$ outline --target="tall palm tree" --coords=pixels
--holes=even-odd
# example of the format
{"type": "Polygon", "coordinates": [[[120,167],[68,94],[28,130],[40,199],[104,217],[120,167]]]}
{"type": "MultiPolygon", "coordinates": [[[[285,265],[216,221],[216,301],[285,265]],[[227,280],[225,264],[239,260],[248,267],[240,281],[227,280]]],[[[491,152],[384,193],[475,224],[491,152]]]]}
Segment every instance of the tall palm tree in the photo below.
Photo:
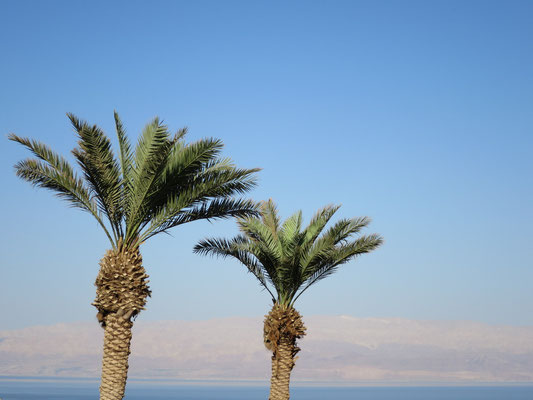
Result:
{"type": "Polygon", "coordinates": [[[294,366],[296,354],[300,351],[295,341],[304,336],[306,330],[301,317],[294,307],[295,301],[312,285],[336,271],[339,266],[351,260],[356,256],[376,249],[382,242],[381,237],[375,234],[359,237],[350,241],[351,236],[357,233],[371,221],[367,217],[348,219],[342,219],[323,232],[325,226],[340,206],[327,206],[316,213],[307,227],[302,230],[302,211],[297,212],[280,225],[280,221],[275,204],[270,200],[261,204],[261,217],[250,216],[238,218],[237,223],[242,234],[229,240],[212,238],[201,241],[193,248],[196,253],[236,258],[257,278],[260,284],[272,296],[273,306],[264,323],[264,341],[266,348],[272,352],[272,373],[269,400],[289,400],[290,374],[294,366]]]}
{"type": "Polygon", "coordinates": [[[21,144],[30,150],[35,157],[18,162],[14,167],[18,176],[38,187],[49,189],[72,206],[88,212],[96,219],[111,243],[111,247],[100,261],[100,268],[96,281],[96,299],[93,304],[98,310],[97,317],[104,330],[104,343],[100,400],[118,400],[123,398],[126,384],[133,320],[144,307],[150,293],[146,272],[143,266],[139,246],[153,236],[185,223],[197,220],[257,215],[257,206],[253,201],[234,197],[247,191],[255,185],[255,173],[259,169],[240,169],[235,167],[230,159],[218,157],[223,146],[221,140],[210,138],[187,144],[184,140],[186,128],[171,136],[167,127],[157,118],[145,126],[134,150],[130,144],[119,116],[115,111],[114,118],[119,147],[118,161],[113,152],[110,140],[96,124],[92,126],[71,114],[67,114],[79,138],[78,145],[72,152],[83,173],[80,178],[65,159],[40,142],[10,134],[9,139],[21,144]]]}

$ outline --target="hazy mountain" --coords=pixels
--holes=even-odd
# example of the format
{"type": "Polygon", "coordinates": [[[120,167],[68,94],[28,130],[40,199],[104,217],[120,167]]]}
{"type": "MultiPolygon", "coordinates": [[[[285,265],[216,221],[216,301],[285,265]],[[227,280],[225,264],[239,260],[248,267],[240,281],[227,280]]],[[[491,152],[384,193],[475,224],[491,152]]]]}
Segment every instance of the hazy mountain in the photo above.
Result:
{"type": "MultiPolygon", "coordinates": [[[[294,370],[294,380],[336,381],[469,382],[533,382],[533,327],[517,327],[465,322],[416,321],[403,319],[381,319],[340,316],[312,316],[305,319],[309,334],[301,341],[302,352],[294,370]]],[[[135,324],[129,376],[186,379],[268,379],[270,371],[270,355],[262,345],[262,318],[226,318],[203,321],[188,321],[139,322],[135,324]]],[[[31,327],[19,330],[0,331],[0,375],[63,376],[99,376],[102,333],[96,322],[31,327]]]]}

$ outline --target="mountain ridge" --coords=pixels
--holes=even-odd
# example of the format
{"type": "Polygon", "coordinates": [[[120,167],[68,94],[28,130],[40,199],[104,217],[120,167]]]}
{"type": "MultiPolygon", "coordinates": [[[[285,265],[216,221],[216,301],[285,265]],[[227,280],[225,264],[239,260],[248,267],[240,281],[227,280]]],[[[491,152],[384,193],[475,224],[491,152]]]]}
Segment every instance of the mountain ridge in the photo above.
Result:
{"type": "MultiPolygon", "coordinates": [[[[533,327],[525,326],[492,325],[469,321],[426,321],[397,318],[363,318],[344,315],[340,316],[311,316],[304,318],[309,333],[299,342],[302,349],[293,374],[295,381],[362,382],[380,382],[384,381],[405,382],[533,382],[533,327]]],[[[268,380],[270,369],[270,355],[263,345],[262,334],[262,318],[230,317],[199,321],[139,321],[135,323],[130,360],[130,378],[177,379],[268,380]]],[[[96,322],[80,322],[31,327],[15,330],[0,330],[0,376],[99,377],[103,332],[96,322]]]]}

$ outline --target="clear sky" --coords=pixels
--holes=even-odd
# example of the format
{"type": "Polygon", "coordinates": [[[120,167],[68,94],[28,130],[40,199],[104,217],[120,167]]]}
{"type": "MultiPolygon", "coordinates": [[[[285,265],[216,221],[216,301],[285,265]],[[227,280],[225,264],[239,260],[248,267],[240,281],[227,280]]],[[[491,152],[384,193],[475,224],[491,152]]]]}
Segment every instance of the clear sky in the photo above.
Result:
{"type": "MultiPolygon", "coordinates": [[[[0,243],[0,329],[95,319],[93,284],[100,258],[108,247],[107,238],[89,215],[72,209],[47,191],[33,188],[13,175],[13,164],[30,154],[4,137],[11,132],[41,140],[66,156],[75,145],[75,136],[64,114],[70,111],[113,134],[113,109],[119,112],[133,141],[150,118],[161,116],[173,130],[188,125],[190,141],[207,136],[220,137],[226,145],[224,153],[242,167],[261,167],[259,186],[249,195],[257,200],[273,197],[285,217],[302,208],[307,221],[318,208],[329,203],[343,204],[338,216],[369,216],[374,219],[367,232],[379,232],[386,240],[382,248],[351,263],[301,296],[298,307],[304,315],[319,314],[477,321],[521,325],[533,325],[533,3],[529,1],[193,1],[34,2],[0,1],[0,132],[3,225],[0,243]]],[[[199,223],[174,229],[173,236],[155,237],[141,249],[154,291],[141,320],[190,319],[264,315],[270,307],[269,298],[242,266],[229,260],[213,259],[191,254],[196,241],[206,236],[230,236],[236,232],[234,222],[199,223]]]]}

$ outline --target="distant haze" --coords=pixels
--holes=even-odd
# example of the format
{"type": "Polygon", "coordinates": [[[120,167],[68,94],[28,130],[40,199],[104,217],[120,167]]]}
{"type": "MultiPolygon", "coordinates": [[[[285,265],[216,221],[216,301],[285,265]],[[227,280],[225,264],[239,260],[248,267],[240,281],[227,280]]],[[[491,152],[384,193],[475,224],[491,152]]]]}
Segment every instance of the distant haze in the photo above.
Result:
{"type": "MultiPolygon", "coordinates": [[[[389,319],[359,318],[344,316],[311,316],[305,319],[309,334],[300,342],[302,350],[294,371],[294,381],[395,383],[400,382],[464,383],[483,382],[533,382],[533,327],[521,327],[462,322],[419,321],[393,318],[389,319]]],[[[268,380],[270,371],[270,355],[262,344],[262,320],[258,318],[226,318],[203,321],[183,321],[141,322],[135,324],[129,377],[146,378],[236,380],[268,380]]],[[[16,376],[99,377],[102,331],[96,324],[86,322],[31,327],[19,330],[0,331],[0,375],[16,376]]]]}

